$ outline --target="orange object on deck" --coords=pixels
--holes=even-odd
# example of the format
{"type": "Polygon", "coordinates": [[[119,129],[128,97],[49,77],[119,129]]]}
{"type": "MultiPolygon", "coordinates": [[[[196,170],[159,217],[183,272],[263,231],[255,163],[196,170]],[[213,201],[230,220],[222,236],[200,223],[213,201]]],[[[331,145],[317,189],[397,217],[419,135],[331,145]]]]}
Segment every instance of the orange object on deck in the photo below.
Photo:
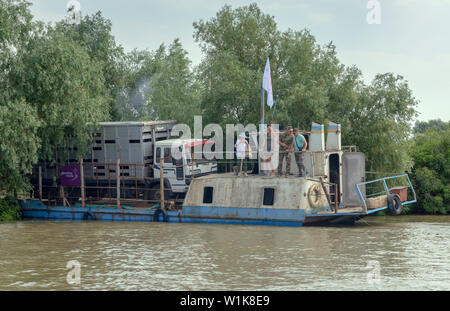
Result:
{"type": "Polygon", "coordinates": [[[401,202],[406,202],[407,200],[407,188],[409,188],[405,186],[401,186],[399,187],[395,187],[389,190],[391,194],[395,194],[399,195],[401,202]]]}

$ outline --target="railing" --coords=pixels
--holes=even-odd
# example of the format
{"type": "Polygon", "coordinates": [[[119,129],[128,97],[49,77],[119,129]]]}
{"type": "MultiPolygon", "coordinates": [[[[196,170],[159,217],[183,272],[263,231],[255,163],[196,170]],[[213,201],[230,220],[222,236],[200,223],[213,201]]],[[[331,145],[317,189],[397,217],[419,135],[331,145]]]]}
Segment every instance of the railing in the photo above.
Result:
{"type": "Polygon", "coordinates": [[[342,146],[342,151],[347,152],[357,152],[357,146],[353,145],[349,146],[342,146]]]}
{"type": "MultiPolygon", "coordinates": [[[[120,209],[126,204],[142,205],[152,203],[152,204],[159,203],[161,208],[165,207],[167,202],[170,208],[175,208],[183,203],[183,200],[178,198],[170,199],[164,197],[166,192],[164,170],[170,168],[175,170],[175,177],[177,168],[183,168],[183,175],[182,182],[191,182],[199,175],[193,172],[190,177],[185,177],[184,172],[184,167],[193,167],[195,163],[184,165],[166,165],[163,158],[161,158],[159,165],[151,164],[121,164],[119,159],[114,163],[86,163],[81,158],[80,162],[73,165],[79,167],[80,179],[80,185],[73,186],[63,185],[59,176],[61,176],[61,166],[53,167],[54,173],[52,176],[56,177],[52,184],[43,183],[43,171],[41,166],[37,167],[35,177],[35,190],[30,195],[31,198],[37,199],[48,202],[49,205],[59,205],[68,206],[80,204],[84,207],[89,204],[107,203],[120,209]],[[152,170],[156,167],[161,172],[159,177],[147,177],[145,169],[147,168],[152,170]],[[151,186],[159,178],[159,187],[151,186]],[[153,182],[148,183],[149,179],[153,182]],[[159,195],[155,194],[159,191],[159,195]]],[[[51,177],[46,179],[50,181],[51,177]]]]}
{"type": "Polygon", "coordinates": [[[334,183],[326,182],[322,179],[324,178],[320,176],[318,180],[313,179],[309,179],[309,180],[314,181],[320,183],[323,193],[319,195],[324,196],[326,198],[330,208],[336,213],[338,213],[339,208],[340,196],[339,189],[338,185],[334,183]]]}
{"type": "Polygon", "coordinates": [[[404,202],[402,202],[402,205],[405,205],[417,202],[417,198],[416,193],[409,177],[407,174],[402,174],[394,176],[385,177],[373,180],[356,184],[356,190],[362,204],[364,212],[367,214],[368,209],[366,199],[370,197],[374,197],[382,195],[391,195],[391,189],[394,187],[389,187],[388,182],[396,180],[397,182],[401,178],[406,178],[408,185],[402,185],[410,190],[411,195],[412,193],[413,199],[411,200],[407,200],[404,202]],[[381,183],[384,191],[370,193],[369,195],[363,195],[361,188],[363,186],[375,184],[376,183],[381,183]]]}

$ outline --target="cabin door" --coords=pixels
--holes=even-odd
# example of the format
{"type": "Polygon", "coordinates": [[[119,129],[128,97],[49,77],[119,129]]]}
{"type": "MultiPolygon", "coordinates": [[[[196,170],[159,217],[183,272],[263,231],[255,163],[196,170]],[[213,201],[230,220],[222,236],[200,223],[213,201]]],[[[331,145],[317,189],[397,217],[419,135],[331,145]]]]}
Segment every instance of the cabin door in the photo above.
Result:
{"type": "Polygon", "coordinates": [[[341,189],[340,180],[341,180],[340,175],[340,159],[339,154],[331,154],[329,158],[329,182],[335,184],[336,184],[338,194],[336,198],[336,194],[334,192],[330,193],[331,200],[332,202],[336,202],[337,201],[340,205],[341,201],[340,194],[341,192],[340,187],[341,189]]]}
{"type": "MultiPolygon", "coordinates": [[[[343,162],[343,170],[342,168],[343,176],[343,202],[344,206],[361,206],[362,203],[356,189],[356,185],[365,181],[365,155],[362,153],[353,152],[349,153],[344,153],[342,158],[343,162]]],[[[359,187],[363,196],[365,198],[365,184],[359,187]]]]}

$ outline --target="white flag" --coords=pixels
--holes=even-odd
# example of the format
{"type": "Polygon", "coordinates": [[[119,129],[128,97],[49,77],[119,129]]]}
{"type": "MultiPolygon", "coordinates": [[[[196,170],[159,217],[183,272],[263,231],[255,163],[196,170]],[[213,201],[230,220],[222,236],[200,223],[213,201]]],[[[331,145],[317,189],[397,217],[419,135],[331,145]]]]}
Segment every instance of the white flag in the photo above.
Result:
{"type": "Polygon", "coordinates": [[[267,61],[264,74],[263,81],[263,89],[267,90],[268,96],[267,102],[268,106],[272,108],[273,104],[273,100],[272,83],[271,79],[270,64],[269,59],[268,57],[267,61]]]}

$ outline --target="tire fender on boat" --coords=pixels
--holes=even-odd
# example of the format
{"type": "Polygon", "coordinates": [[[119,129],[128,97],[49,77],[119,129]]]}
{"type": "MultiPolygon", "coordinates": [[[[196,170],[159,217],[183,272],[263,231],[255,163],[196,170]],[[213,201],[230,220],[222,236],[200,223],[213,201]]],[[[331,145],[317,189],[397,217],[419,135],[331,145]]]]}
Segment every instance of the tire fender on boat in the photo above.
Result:
{"type": "Polygon", "coordinates": [[[83,216],[83,220],[89,220],[89,216],[91,219],[92,220],[96,220],[96,218],[93,212],[89,211],[88,211],[84,213],[83,216]]]}
{"type": "Polygon", "coordinates": [[[308,200],[311,207],[311,208],[315,208],[319,206],[321,193],[320,186],[319,184],[314,184],[312,185],[311,185],[308,191],[308,200]]]}
{"type": "Polygon", "coordinates": [[[159,222],[159,215],[162,214],[163,216],[163,222],[168,222],[168,218],[167,211],[164,210],[159,207],[158,208],[155,212],[153,216],[153,221],[155,222],[159,222]]]}
{"type": "Polygon", "coordinates": [[[387,199],[387,204],[389,213],[396,216],[400,215],[402,212],[402,203],[400,198],[399,195],[395,194],[391,195],[389,195],[387,199]]]}

